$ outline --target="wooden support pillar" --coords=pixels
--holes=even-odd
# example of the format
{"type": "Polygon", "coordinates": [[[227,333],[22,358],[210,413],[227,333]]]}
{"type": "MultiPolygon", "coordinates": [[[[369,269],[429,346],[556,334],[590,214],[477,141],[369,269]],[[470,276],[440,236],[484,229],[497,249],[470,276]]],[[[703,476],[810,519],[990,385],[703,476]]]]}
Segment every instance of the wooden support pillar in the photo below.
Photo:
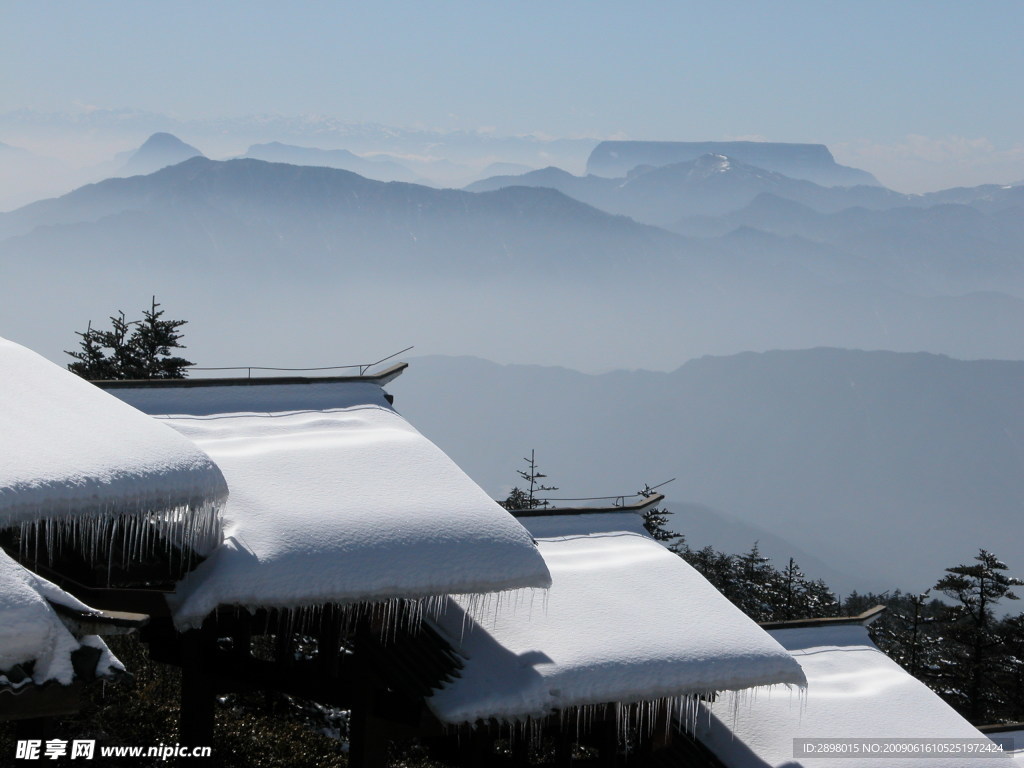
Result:
{"type": "Polygon", "coordinates": [[[555,764],[556,768],[569,768],[572,763],[572,759],[574,739],[570,728],[567,723],[562,723],[556,735],[555,764]]]}
{"type": "Polygon", "coordinates": [[[233,646],[232,652],[237,661],[242,661],[251,657],[252,632],[252,616],[245,610],[239,609],[235,617],[235,628],[232,636],[233,646]]]}
{"type": "Polygon", "coordinates": [[[325,607],[318,636],[318,656],[317,661],[319,669],[325,677],[332,678],[337,677],[340,654],[341,636],[341,613],[335,606],[325,607]]]}
{"type": "Polygon", "coordinates": [[[193,746],[213,746],[215,690],[212,657],[215,646],[214,634],[208,629],[194,629],[182,634],[182,675],[180,713],[180,737],[182,745],[193,746]]]}
{"type": "Polygon", "coordinates": [[[466,729],[460,735],[459,764],[461,768],[490,768],[492,762],[494,739],[485,726],[481,725],[477,727],[466,729]]]}
{"type": "Polygon", "coordinates": [[[617,724],[614,718],[607,718],[596,725],[598,731],[596,738],[600,765],[604,768],[617,768],[621,763],[619,756],[619,741],[617,724]]]}
{"type": "Polygon", "coordinates": [[[513,768],[528,768],[529,764],[530,742],[530,738],[524,728],[524,732],[520,734],[513,733],[510,738],[510,743],[513,768]]]}
{"type": "Polygon", "coordinates": [[[370,627],[362,620],[356,630],[355,643],[355,658],[352,702],[349,725],[349,744],[348,765],[352,768],[385,768],[386,762],[387,740],[379,724],[374,717],[375,691],[374,681],[360,653],[371,641],[369,637],[370,627]]]}

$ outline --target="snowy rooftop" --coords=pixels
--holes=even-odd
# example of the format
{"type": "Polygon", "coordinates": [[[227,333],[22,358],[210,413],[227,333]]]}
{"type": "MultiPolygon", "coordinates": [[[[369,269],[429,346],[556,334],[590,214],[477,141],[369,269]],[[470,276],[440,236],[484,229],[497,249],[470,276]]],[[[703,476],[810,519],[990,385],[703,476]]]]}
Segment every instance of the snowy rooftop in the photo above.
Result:
{"type": "Polygon", "coordinates": [[[528,532],[469,479],[449,458],[394,411],[377,381],[311,379],[302,382],[204,385],[117,388],[112,393],[170,425],[208,452],[224,473],[231,493],[224,510],[224,543],[181,583],[173,605],[178,626],[194,626],[219,605],[292,608],[331,603],[347,603],[548,586],[551,577],[528,532]]]}
{"type": "Polygon", "coordinates": [[[56,519],[85,532],[120,515],[172,525],[178,538],[187,538],[200,553],[220,539],[217,507],[228,491],[223,477],[210,458],[177,433],[22,346],[0,338],[0,378],[5,406],[0,410],[0,528],[29,524],[44,519],[56,519]]]}
{"type": "Polygon", "coordinates": [[[33,684],[39,685],[52,681],[66,685],[71,683],[75,675],[71,656],[85,644],[101,651],[96,673],[101,676],[123,668],[98,637],[89,635],[76,639],[57,615],[52,604],[59,604],[78,611],[91,612],[89,608],[48,581],[28,571],[0,550],[0,696],[33,684]]]}
{"type": "MultiPolygon", "coordinates": [[[[862,758],[847,756],[794,758],[794,739],[985,739],[977,730],[936,695],[878,649],[869,639],[866,627],[858,625],[828,625],[810,628],[775,630],[771,633],[803,668],[808,681],[805,698],[782,686],[748,696],[726,696],[720,707],[716,702],[713,714],[697,718],[697,737],[730,768],[800,768],[875,768],[886,761],[873,754],[862,758]]],[[[892,763],[909,768],[916,766],[1005,766],[1014,764],[1003,757],[990,758],[902,757],[892,763]]]]}
{"type": "Polygon", "coordinates": [[[548,535],[537,540],[553,581],[546,595],[508,599],[496,607],[459,598],[438,620],[439,628],[466,659],[461,676],[427,701],[438,718],[452,724],[491,718],[510,721],[543,717],[561,709],[606,703],[629,703],[781,683],[803,685],[803,674],[790,655],[683,560],[649,538],[633,531],[611,530],[615,523],[635,529],[637,516],[615,521],[623,515],[581,515],[527,520],[535,535],[543,528],[548,535]],[[600,520],[603,532],[590,532],[600,520]]]}

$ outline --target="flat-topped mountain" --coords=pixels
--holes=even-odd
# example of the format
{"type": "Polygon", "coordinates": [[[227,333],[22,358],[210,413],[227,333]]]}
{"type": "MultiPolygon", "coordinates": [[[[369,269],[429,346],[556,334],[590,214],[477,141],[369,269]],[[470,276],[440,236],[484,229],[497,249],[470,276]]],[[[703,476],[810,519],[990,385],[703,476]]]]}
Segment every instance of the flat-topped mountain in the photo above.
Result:
{"type": "Polygon", "coordinates": [[[759,195],[768,193],[800,202],[822,211],[835,211],[854,206],[877,208],[911,204],[916,196],[900,194],[879,186],[829,187],[752,164],[730,156],[709,153],[690,159],[663,165],[640,165],[616,178],[590,173],[585,176],[575,176],[563,170],[551,167],[515,176],[498,176],[475,182],[465,188],[471,191],[488,191],[510,186],[550,187],[606,211],[630,216],[638,221],[659,226],[671,226],[683,216],[720,216],[743,208],[759,195]]]}
{"type": "Polygon", "coordinates": [[[587,173],[617,178],[642,165],[661,166],[693,160],[705,154],[725,155],[740,161],[795,178],[808,180],[826,186],[879,185],[878,181],[868,172],[837,164],[826,145],[812,144],[738,141],[732,142],[603,141],[595,147],[587,161],[587,173]]]}

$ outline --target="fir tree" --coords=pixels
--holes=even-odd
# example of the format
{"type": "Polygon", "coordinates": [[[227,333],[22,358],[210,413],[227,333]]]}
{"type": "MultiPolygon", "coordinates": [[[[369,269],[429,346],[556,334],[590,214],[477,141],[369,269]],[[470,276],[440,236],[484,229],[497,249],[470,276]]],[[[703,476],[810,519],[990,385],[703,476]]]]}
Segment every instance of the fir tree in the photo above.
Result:
{"type": "Polygon", "coordinates": [[[997,631],[1001,641],[1002,651],[998,673],[998,684],[1001,700],[1005,705],[999,714],[999,719],[1009,722],[1024,722],[1024,613],[1002,619],[997,631]]]}
{"type": "Polygon", "coordinates": [[[1024,584],[1021,580],[1005,574],[1007,565],[983,548],[975,558],[976,564],[946,568],[947,574],[933,587],[955,601],[945,612],[943,620],[948,656],[939,674],[941,688],[940,693],[972,723],[979,724],[992,719],[999,708],[997,681],[1005,652],[993,610],[1002,599],[1017,600],[1012,587],[1024,584]]]}
{"type": "Polygon", "coordinates": [[[757,541],[750,550],[734,559],[736,574],[736,595],[730,599],[749,616],[757,621],[767,621],[775,618],[776,606],[784,603],[784,597],[781,593],[777,573],[771,564],[770,558],[761,555],[757,541]]]}
{"type": "Polygon", "coordinates": [[[554,486],[547,486],[541,481],[548,476],[540,472],[535,457],[535,452],[532,448],[530,457],[522,459],[527,463],[527,470],[517,470],[517,474],[527,483],[526,490],[514,487],[505,501],[500,503],[507,509],[532,509],[551,506],[548,501],[537,496],[541,492],[559,490],[554,486]]]}
{"type": "Polygon", "coordinates": [[[85,332],[75,332],[81,338],[79,351],[64,351],[77,361],[68,365],[68,369],[82,377],[90,380],[119,379],[166,379],[187,377],[187,367],[193,364],[184,358],[172,355],[172,350],[184,348],[180,341],[182,334],[177,330],[188,321],[162,319],[164,313],[153,296],[149,310],[143,310],[143,320],[128,321],[123,311],[109,318],[112,325],[109,330],[96,329],[89,323],[85,332]]]}
{"type": "Polygon", "coordinates": [[[149,310],[143,312],[143,319],[137,322],[130,342],[130,346],[137,358],[139,378],[184,378],[187,374],[186,368],[193,364],[186,359],[172,355],[171,350],[185,347],[179,342],[183,335],[177,330],[188,322],[184,320],[162,320],[163,312],[153,296],[149,310]]]}

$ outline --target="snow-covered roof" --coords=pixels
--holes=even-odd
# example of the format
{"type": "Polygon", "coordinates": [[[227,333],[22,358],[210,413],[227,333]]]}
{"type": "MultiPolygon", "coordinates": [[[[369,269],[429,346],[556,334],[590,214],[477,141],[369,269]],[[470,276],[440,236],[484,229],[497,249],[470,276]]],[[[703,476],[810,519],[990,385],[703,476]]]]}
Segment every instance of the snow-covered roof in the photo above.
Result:
{"type": "Polygon", "coordinates": [[[1024,727],[1020,729],[991,734],[991,737],[995,739],[1009,739],[1012,746],[1009,750],[1015,759],[1017,764],[1024,766],[1024,727]]]}
{"type": "Polygon", "coordinates": [[[1007,730],[989,734],[991,738],[1002,741],[1001,743],[1013,745],[1008,750],[1015,760],[1012,764],[1015,768],[1018,764],[1024,766],[1024,728],[1019,728],[1012,730],[1007,730]]]}
{"type": "MultiPolygon", "coordinates": [[[[795,768],[874,768],[887,762],[878,755],[823,754],[800,759],[794,757],[794,739],[984,739],[981,733],[937,696],[877,648],[868,636],[866,627],[856,624],[773,630],[771,634],[799,662],[808,680],[805,695],[780,687],[749,694],[728,695],[714,705],[713,712],[696,718],[697,737],[730,768],[756,766],[795,768]]],[[[892,764],[903,766],[1007,766],[1006,757],[983,758],[924,755],[919,758],[900,755],[892,764]]]]}
{"type": "Polygon", "coordinates": [[[604,515],[577,515],[550,519],[532,518],[524,522],[559,534],[537,540],[553,581],[547,594],[506,600],[496,606],[459,597],[435,622],[466,659],[461,675],[427,701],[439,719],[452,724],[491,718],[509,721],[543,717],[557,710],[606,703],[629,703],[781,683],[802,685],[805,677],[790,655],[683,560],[646,536],[626,530],[582,533],[604,515]]]}
{"type": "Polygon", "coordinates": [[[188,543],[201,553],[210,549],[220,538],[217,508],[228,490],[221,472],[205,454],[182,436],[22,346],[0,338],[0,375],[4,402],[0,412],[0,528],[25,525],[47,518],[75,528],[81,533],[93,532],[120,516],[128,516],[140,534],[149,522],[166,531],[170,527],[177,543],[188,543]]]}
{"type": "Polygon", "coordinates": [[[0,695],[10,691],[16,691],[32,683],[39,685],[52,681],[67,685],[73,681],[75,675],[71,655],[85,644],[101,651],[95,674],[102,676],[124,668],[99,637],[89,635],[77,639],[59,618],[52,605],[56,604],[88,613],[91,609],[50,582],[29,572],[0,549],[0,695]]]}
{"type": "Polygon", "coordinates": [[[551,578],[528,532],[479,488],[441,451],[394,411],[378,383],[346,380],[310,381],[306,383],[225,385],[116,389],[111,392],[161,419],[206,451],[222,469],[231,492],[224,511],[224,543],[180,584],[172,605],[179,627],[194,626],[219,605],[278,608],[500,591],[520,587],[547,587],[551,578]]]}

